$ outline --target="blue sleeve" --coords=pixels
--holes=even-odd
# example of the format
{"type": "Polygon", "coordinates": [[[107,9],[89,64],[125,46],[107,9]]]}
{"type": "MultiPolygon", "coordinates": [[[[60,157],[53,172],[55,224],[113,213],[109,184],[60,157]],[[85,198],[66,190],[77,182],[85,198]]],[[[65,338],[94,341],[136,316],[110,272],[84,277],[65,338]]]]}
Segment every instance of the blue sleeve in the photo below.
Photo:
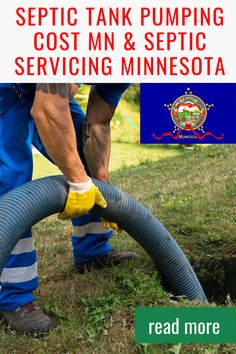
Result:
{"type": "Polygon", "coordinates": [[[120,100],[122,95],[125,91],[130,85],[131,84],[126,84],[122,83],[124,84],[95,84],[95,87],[97,92],[104,101],[105,101],[113,107],[116,107],[118,104],[120,100]]]}
{"type": "Polygon", "coordinates": [[[0,83],[0,88],[4,88],[3,89],[7,88],[11,88],[15,85],[12,83],[0,83]]]}

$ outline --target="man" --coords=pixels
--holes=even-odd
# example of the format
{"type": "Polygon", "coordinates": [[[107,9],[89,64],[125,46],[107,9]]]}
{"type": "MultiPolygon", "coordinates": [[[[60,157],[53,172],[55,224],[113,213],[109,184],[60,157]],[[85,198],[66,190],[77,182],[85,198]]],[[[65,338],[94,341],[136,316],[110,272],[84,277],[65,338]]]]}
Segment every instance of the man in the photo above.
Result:
{"type": "MultiPolygon", "coordinates": [[[[89,170],[92,176],[104,181],[108,181],[108,167],[110,151],[110,123],[118,103],[127,85],[121,84],[99,84],[92,86],[87,107],[86,119],[81,109],[73,98],[79,87],[75,84],[0,84],[0,195],[32,179],[32,144],[53,161],[67,178],[70,187],[67,201],[64,212],[58,215],[62,219],[72,219],[75,233],[72,237],[73,253],[76,265],[79,271],[83,271],[85,266],[96,260],[116,263],[128,258],[135,258],[137,254],[130,252],[115,252],[107,242],[111,236],[111,230],[105,229],[99,217],[88,213],[95,203],[105,209],[106,202],[98,189],[92,182],[88,174],[89,170]]],[[[33,292],[38,287],[37,264],[36,253],[34,249],[30,230],[17,244],[10,255],[0,278],[0,315],[10,324],[11,328],[21,333],[47,333],[51,326],[51,321],[41,310],[35,301],[33,292]]],[[[106,221],[106,227],[116,228],[117,226],[106,221]]]]}

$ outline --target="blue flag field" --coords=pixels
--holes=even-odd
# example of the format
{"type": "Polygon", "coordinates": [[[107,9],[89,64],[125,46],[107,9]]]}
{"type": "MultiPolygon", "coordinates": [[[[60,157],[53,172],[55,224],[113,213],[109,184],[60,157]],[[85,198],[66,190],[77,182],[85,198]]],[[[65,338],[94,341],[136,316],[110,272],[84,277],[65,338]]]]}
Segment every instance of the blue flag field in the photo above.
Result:
{"type": "Polygon", "coordinates": [[[172,83],[164,84],[141,84],[141,144],[236,144],[236,84],[214,84],[205,83],[195,84],[186,83],[176,84],[172,83]]]}

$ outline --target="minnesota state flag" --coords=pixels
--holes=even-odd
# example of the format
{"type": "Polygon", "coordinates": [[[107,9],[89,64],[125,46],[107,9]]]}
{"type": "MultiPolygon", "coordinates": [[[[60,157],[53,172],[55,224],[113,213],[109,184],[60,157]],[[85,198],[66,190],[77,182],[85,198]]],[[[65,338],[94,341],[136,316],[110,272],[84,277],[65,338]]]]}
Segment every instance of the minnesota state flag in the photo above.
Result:
{"type": "Polygon", "coordinates": [[[236,144],[236,84],[183,83],[179,84],[141,84],[141,144],[236,144]]]}

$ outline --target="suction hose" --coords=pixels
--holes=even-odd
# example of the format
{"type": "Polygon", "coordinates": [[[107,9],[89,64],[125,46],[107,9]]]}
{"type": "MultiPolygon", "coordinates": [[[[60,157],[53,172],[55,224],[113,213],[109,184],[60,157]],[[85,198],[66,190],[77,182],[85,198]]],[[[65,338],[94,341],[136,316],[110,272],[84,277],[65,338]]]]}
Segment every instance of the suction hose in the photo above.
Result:
{"type": "MultiPolygon", "coordinates": [[[[190,264],[182,251],[176,242],[160,222],[142,205],[127,194],[117,189],[111,185],[97,180],[93,180],[104,196],[107,201],[108,205],[107,209],[102,209],[96,206],[91,210],[96,214],[115,222],[139,243],[151,257],[162,274],[168,286],[175,295],[184,296],[191,300],[206,301],[206,297],[202,288],[190,264]]],[[[68,192],[68,186],[66,180],[63,176],[55,176],[39,179],[28,183],[11,191],[0,198],[0,274],[9,255],[21,237],[35,224],[47,216],[60,212],[64,209],[65,204],[68,192]]]]}

